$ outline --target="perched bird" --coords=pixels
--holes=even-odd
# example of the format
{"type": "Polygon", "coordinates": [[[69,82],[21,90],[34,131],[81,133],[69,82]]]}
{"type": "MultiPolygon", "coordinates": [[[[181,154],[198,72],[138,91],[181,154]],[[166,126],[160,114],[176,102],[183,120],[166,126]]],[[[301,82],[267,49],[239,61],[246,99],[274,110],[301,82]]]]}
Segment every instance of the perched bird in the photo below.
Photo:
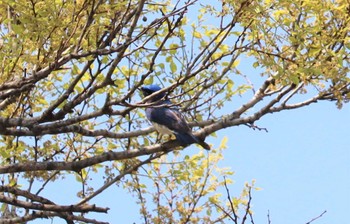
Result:
{"type": "MultiPolygon", "coordinates": [[[[153,125],[159,133],[164,134],[174,134],[179,142],[183,145],[188,145],[194,143],[201,145],[205,150],[210,150],[210,146],[202,140],[195,136],[193,134],[184,117],[178,110],[174,108],[170,108],[171,104],[170,100],[167,99],[165,93],[160,93],[153,97],[146,102],[151,103],[155,104],[145,109],[148,120],[152,122],[153,125]]],[[[145,97],[150,95],[162,89],[156,85],[147,85],[142,87],[141,88],[142,92],[145,97]]]]}

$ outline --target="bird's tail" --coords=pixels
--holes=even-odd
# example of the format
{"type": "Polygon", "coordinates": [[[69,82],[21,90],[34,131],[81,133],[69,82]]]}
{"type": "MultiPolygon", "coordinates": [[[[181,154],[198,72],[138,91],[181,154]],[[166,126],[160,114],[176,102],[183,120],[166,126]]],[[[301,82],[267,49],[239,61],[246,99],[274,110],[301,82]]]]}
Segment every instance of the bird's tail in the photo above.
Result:
{"type": "Polygon", "coordinates": [[[191,133],[175,133],[177,140],[181,142],[182,144],[187,145],[191,144],[196,143],[202,146],[204,149],[209,150],[210,150],[210,146],[205,142],[202,140],[201,140],[195,136],[191,133]]]}

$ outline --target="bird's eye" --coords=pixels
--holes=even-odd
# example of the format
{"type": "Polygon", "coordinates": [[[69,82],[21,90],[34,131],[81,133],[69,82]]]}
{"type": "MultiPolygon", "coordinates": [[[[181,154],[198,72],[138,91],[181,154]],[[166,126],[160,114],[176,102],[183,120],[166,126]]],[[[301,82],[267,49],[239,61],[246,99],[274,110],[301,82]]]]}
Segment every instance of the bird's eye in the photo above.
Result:
{"type": "Polygon", "coordinates": [[[147,89],[142,89],[142,92],[144,96],[147,96],[151,94],[150,91],[146,90],[147,89]]]}

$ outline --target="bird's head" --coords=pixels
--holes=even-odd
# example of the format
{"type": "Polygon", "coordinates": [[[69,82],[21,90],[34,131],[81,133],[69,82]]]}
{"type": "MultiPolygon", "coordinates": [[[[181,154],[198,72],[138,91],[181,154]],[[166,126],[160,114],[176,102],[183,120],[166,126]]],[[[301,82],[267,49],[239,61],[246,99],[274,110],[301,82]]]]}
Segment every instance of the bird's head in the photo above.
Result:
{"type": "MultiPolygon", "coordinates": [[[[151,84],[153,85],[146,85],[142,87],[141,86],[141,90],[144,96],[146,97],[162,89],[157,85],[151,84]]],[[[165,96],[165,93],[161,93],[157,95],[150,100],[152,101],[157,101],[161,99],[165,96]]]]}

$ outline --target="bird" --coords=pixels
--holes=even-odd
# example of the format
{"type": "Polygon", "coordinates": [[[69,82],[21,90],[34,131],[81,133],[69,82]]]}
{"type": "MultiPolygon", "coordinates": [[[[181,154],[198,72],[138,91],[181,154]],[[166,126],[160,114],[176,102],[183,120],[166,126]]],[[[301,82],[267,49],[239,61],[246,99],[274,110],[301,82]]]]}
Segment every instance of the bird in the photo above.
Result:
{"type": "MultiPolygon", "coordinates": [[[[205,150],[210,150],[210,146],[201,139],[193,135],[192,131],[189,126],[181,112],[178,109],[171,107],[172,103],[167,97],[165,92],[157,94],[146,101],[148,103],[152,103],[152,106],[146,107],[145,111],[147,119],[151,122],[157,131],[161,134],[165,134],[169,135],[174,134],[176,138],[181,144],[186,146],[191,144],[196,143],[202,146],[205,150]]],[[[152,84],[150,85],[145,85],[140,88],[145,98],[146,97],[162,89],[158,85],[152,84]]]]}

